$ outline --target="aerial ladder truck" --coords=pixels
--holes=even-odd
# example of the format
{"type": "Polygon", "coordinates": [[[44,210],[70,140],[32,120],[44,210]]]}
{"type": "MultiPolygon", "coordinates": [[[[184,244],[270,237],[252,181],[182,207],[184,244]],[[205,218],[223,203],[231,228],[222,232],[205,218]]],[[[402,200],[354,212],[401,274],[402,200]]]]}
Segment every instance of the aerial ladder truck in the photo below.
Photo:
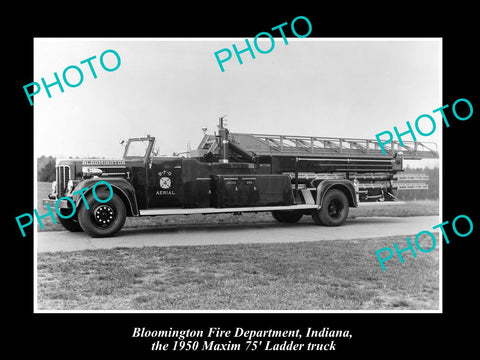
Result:
{"type": "MultiPolygon", "coordinates": [[[[382,150],[376,140],[309,136],[273,135],[228,132],[223,118],[219,118],[218,133],[207,134],[204,127],[204,136],[197,149],[189,151],[187,156],[157,156],[154,137],[132,138],[126,142],[123,158],[118,160],[69,159],[57,161],[57,179],[47,200],[70,215],[73,202],[78,209],[78,215],[60,221],[71,231],[84,231],[94,237],[109,236],[122,228],[126,216],[141,216],[268,212],[279,222],[296,223],[305,215],[310,215],[317,225],[338,226],[345,222],[350,208],[365,204],[397,204],[396,191],[403,189],[422,189],[428,185],[421,183],[406,183],[401,181],[425,180],[427,178],[402,173],[404,159],[439,158],[435,143],[393,141],[382,150]],[[96,202],[89,190],[99,181],[108,182],[113,193],[109,202],[96,202]],[[89,205],[88,210],[77,191],[87,189],[82,195],[89,205]],[[62,198],[71,197],[71,202],[62,198]]],[[[96,192],[102,189],[103,185],[97,187],[96,192]]]]}

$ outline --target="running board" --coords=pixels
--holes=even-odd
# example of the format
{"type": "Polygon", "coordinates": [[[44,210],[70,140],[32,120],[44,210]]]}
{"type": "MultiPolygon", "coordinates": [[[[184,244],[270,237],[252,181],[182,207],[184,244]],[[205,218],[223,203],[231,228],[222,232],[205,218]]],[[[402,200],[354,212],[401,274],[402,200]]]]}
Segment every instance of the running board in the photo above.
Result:
{"type": "Polygon", "coordinates": [[[264,211],[287,210],[301,210],[316,209],[318,205],[314,204],[308,205],[303,204],[301,205],[279,206],[255,207],[248,207],[226,208],[188,208],[156,209],[152,209],[140,210],[140,216],[167,215],[179,215],[202,214],[228,213],[247,212],[260,212],[264,211]]]}
{"type": "Polygon", "coordinates": [[[381,201],[377,201],[375,202],[360,202],[358,203],[359,207],[372,206],[377,206],[396,205],[404,205],[407,203],[403,201],[387,201],[379,202],[381,201]]]}

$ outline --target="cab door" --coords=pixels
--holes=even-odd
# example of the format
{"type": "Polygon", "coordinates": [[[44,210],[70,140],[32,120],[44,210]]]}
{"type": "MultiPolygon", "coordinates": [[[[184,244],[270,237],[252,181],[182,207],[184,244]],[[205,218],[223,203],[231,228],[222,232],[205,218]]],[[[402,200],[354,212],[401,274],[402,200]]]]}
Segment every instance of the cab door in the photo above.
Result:
{"type": "Polygon", "coordinates": [[[147,172],[148,180],[148,208],[163,208],[182,207],[183,205],[182,167],[182,158],[153,157],[148,165],[147,172]]]}

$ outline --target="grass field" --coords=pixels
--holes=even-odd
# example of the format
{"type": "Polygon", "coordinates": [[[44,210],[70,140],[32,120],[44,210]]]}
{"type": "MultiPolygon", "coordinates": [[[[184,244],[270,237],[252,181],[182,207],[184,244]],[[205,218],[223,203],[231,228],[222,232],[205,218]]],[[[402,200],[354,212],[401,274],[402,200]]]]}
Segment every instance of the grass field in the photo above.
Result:
{"type": "MultiPolygon", "coordinates": [[[[259,213],[245,213],[241,216],[230,214],[207,215],[171,216],[166,216],[127,218],[124,228],[152,227],[159,227],[163,226],[184,224],[225,223],[231,224],[240,223],[254,223],[275,222],[270,212],[259,213]]],[[[439,200],[418,200],[408,202],[404,205],[395,205],[380,207],[350,208],[349,218],[368,216],[418,216],[439,215],[439,200]]],[[[42,205],[42,199],[46,199],[50,189],[50,183],[42,182],[38,182],[37,209],[41,215],[46,212],[42,205]]],[[[54,224],[50,217],[43,218],[44,230],[37,224],[38,231],[60,231],[65,230],[60,223],[54,224]]],[[[304,216],[301,222],[313,222],[310,216],[304,216]]]]}
{"type": "Polygon", "coordinates": [[[118,248],[110,250],[95,250],[38,254],[38,309],[160,310],[191,309],[209,310],[213,309],[278,310],[297,310],[420,309],[438,309],[438,248],[430,253],[420,254],[415,260],[411,254],[405,254],[405,263],[401,264],[397,257],[386,262],[386,272],[382,271],[374,252],[395,242],[400,244],[406,241],[401,237],[391,237],[385,239],[307,242],[301,243],[170,247],[118,248]]]}

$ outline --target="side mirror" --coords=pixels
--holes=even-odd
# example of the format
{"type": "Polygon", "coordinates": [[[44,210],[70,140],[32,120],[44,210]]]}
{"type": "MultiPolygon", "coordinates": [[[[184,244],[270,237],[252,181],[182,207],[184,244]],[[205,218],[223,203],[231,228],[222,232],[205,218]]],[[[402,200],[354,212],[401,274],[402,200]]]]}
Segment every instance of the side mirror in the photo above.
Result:
{"type": "Polygon", "coordinates": [[[154,147],[152,150],[152,155],[156,157],[158,155],[159,151],[159,147],[154,147]]]}
{"type": "Polygon", "coordinates": [[[120,139],[120,141],[119,142],[122,147],[124,147],[126,145],[126,141],[124,139],[120,139]]]}

